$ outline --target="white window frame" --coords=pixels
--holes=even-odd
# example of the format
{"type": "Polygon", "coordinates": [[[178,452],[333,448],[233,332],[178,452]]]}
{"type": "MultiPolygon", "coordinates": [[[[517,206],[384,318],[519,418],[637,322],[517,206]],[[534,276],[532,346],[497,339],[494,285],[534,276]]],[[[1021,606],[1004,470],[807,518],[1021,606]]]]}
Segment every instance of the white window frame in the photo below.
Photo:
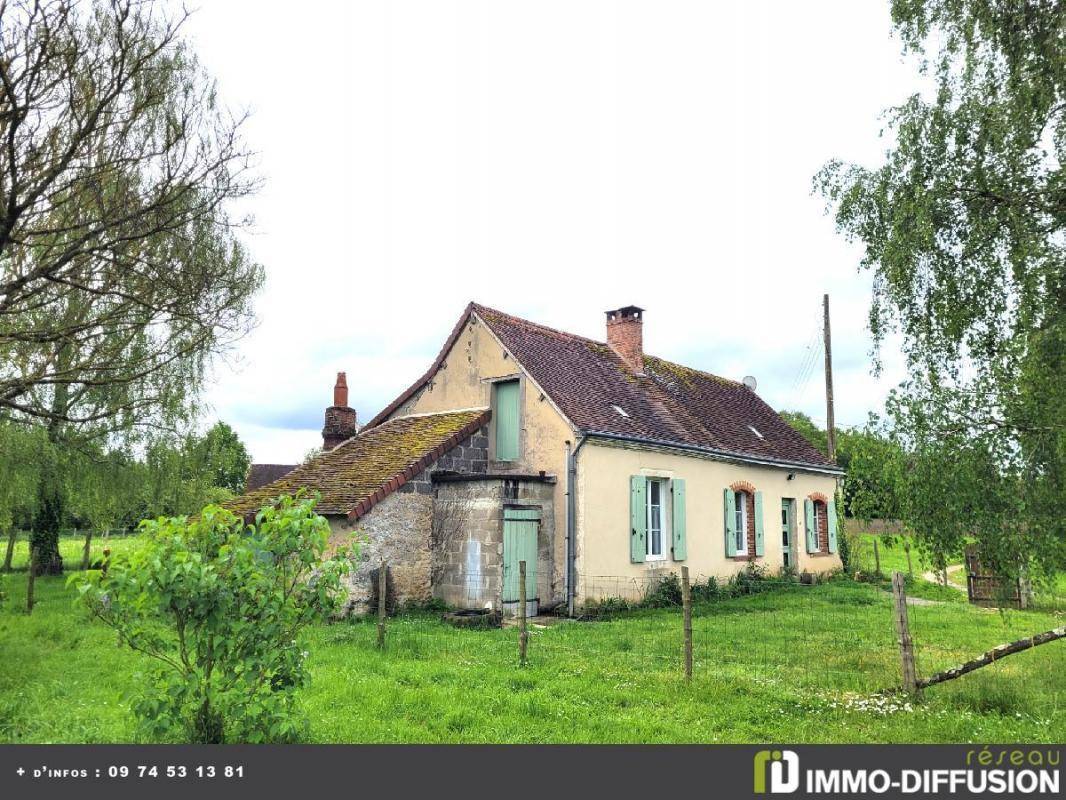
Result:
{"type": "Polygon", "coordinates": [[[747,534],[748,518],[747,498],[749,493],[745,491],[739,490],[734,492],[735,514],[735,522],[737,526],[735,533],[737,538],[736,545],[736,556],[748,556],[748,539],[747,534]]]}
{"type": "Polygon", "coordinates": [[[671,541],[672,534],[670,510],[672,505],[671,499],[670,479],[652,476],[646,478],[645,506],[646,520],[646,561],[662,561],[667,559],[667,541],[671,541]],[[653,541],[652,510],[652,483],[659,484],[660,553],[652,553],[653,541]]]}
{"type": "Polygon", "coordinates": [[[815,553],[822,553],[823,551],[821,540],[821,532],[819,505],[826,506],[819,500],[812,500],[815,541],[815,553]]]}

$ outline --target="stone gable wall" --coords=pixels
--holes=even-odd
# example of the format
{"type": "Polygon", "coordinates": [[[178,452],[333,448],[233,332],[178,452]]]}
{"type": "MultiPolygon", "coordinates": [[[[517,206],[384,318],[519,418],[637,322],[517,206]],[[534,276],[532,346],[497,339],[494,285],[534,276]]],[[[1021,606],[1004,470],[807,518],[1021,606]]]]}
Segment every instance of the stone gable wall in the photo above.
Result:
{"type": "Polygon", "coordinates": [[[430,599],[432,592],[432,553],[431,542],[435,489],[430,477],[432,471],[450,471],[466,473],[484,472],[487,467],[488,447],[488,430],[483,427],[373,507],[369,513],[353,523],[341,516],[328,518],[332,530],[331,545],[335,547],[350,541],[354,534],[360,545],[359,561],[346,580],[349,593],[348,612],[359,614],[371,611],[367,604],[372,592],[370,574],[384,558],[388,563],[398,603],[421,603],[430,599]]]}

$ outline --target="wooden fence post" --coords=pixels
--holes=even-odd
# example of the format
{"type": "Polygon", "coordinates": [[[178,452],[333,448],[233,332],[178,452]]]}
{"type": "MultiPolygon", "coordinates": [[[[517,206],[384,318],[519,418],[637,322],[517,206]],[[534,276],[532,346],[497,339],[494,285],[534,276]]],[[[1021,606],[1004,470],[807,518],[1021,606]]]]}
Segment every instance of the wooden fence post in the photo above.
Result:
{"type": "Polygon", "coordinates": [[[377,640],[377,647],[382,650],[385,645],[387,602],[387,562],[383,558],[380,562],[378,580],[378,592],[379,596],[378,611],[377,640]]]}
{"type": "Polygon", "coordinates": [[[527,613],[526,608],[527,604],[526,581],[526,561],[522,559],[519,563],[519,608],[518,613],[520,665],[525,666],[527,662],[528,635],[527,626],[527,613]]]}
{"type": "Polygon", "coordinates": [[[82,571],[88,570],[90,562],[91,543],[93,532],[91,527],[86,531],[82,563],[82,571]]]}
{"type": "Polygon", "coordinates": [[[908,612],[904,587],[904,577],[900,571],[894,571],[892,581],[893,595],[895,603],[895,623],[900,647],[903,683],[904,690],[909,694],[913,695],[917,693],[917,682],[913,644],[909,630],[908,612]]]}
{"type": "Polygon", "coordinates": [[[875,561],[875,574],[880,575],[882,574],[880,558],[879,551],[879,546],[878,539],[874,537],[873,541],[873,545],[875,561]]]}
{"type": "Polygon", "coordinates": [[[27,592],[26,609],[28,614],[32,613],[35,601],[34,598],[34,593],[36,558],[36,548],[33,547],[31,542],[28,565],[27,592]]]}
{"type": "Polygon", "coordinates": [[[911,544],[908,536],[904,541],[904,547],[906,555],[908,568],[908,574],[913,578],[914,573],[913,569],[911,551],[911,544]]]}
{"type": "Polygon", "coordinates": [[[7,548],[4,562],[2,570],[4,572],[9,572],[11,569],[14,549],[17,537],[17,528],[12,526],[9,532],[8,537],[7,548]]]}
{"type": "Polygon", "coordinates": [[[692,615],[689,570],[687,566],[681,566],[684,643],[684,667],[686,680],[691,682],[692,674],[692,615]]]}

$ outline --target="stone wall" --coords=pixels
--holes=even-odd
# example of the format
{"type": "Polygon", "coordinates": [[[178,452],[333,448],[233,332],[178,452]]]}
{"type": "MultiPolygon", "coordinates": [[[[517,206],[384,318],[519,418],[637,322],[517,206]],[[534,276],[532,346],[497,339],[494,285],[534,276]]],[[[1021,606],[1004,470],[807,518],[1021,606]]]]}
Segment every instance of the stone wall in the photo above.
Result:
{"type": "Polygon", "coordinates": [[[388,563],[398,604],[426,602],[432,595],[432,547],[434,498],[436,490],[431,478],[431,472],[442,471],[469,473],[486,471],[487,465],[488,432],[483,427],[373,507],[369,513],[353,523],[342,517],[329,517],[332,532],[331,545],[338,546],[356,536],[361,545],[359,562],[346,581],[349,589],[348,612],[358,614],[370,611],[367,601],[371,594],[370,573],[384,557],[388,563]]]}
{"type": "Polygon", "coordinates": [[[555,484],[551,481],[493,476],[480,480],[449,481],[438,483],[434,520],[433,595],[449,605],[462,608],[502,608],[503,534],[504,508],[508,505],[535,506],[541,508],[541,521],[538,536],[537,595],[543,608],[560,601],[553,589],[557,583],[553,555],[555,537],[553,504],[555,484]]]}
{"type": "Polygon", "coordinates": [[[352,524],[344,517],[329,517],[332,531],[331,546],[351,541],[354,535],[360,546],[359,562],[346,579],[349,593],[348,612],[359,614],[371,611],[367,603],[372,591],[370,573],[383,558],[387,561],[399,603],[425,602],[431,595],[431,562],[429,538],[433,512],[433,498],[422,494],[396,492],[377,504],[370,513],[352,524]]]}

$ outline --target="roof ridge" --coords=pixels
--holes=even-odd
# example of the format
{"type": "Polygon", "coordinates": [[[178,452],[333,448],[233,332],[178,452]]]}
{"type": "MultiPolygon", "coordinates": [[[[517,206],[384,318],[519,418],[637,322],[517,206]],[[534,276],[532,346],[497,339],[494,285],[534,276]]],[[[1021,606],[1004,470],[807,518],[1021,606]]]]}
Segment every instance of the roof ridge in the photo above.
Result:
{"type": "Polygon", "coordinates": [[[545,325],[480,304],[472,301],[471,306],[476,313],[483,311],[498,315],[513,323],[517,323],[566,338],[597,345],[606,346],[606,342],[592,339],[578,334],[545,325]]]}
{"type": "Polygon", "coordinates": [[[485,411],[490,409],[486,406],[472,406],[468,407],[440,411],[420,412],[401,415],[392,418],[381,425],[401,420],[423,418],[433,416],[440,416],[485,411]]]}
{"type": "MultiPolygon", "coordinates": [[[[509,321],[578,341],[609,348],[607,342],[594,339],[539,323],[493,308],[472,301],[470,307],[477,312],[486,311],[504,317],[509,321]]],[[[645,353],[644,357],[660,361],[667,364],[696,372],[711,378],[737,385],[743,385],[741,381],[737,381],[708,371],[670,360],[661,356],[645,353]]]]}

